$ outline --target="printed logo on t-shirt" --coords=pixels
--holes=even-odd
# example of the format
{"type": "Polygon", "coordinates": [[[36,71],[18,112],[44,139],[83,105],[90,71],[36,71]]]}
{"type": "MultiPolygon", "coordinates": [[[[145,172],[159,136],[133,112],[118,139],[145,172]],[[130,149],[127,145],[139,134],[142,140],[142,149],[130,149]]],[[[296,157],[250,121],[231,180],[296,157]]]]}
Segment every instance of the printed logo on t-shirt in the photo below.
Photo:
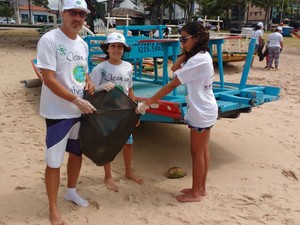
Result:
{"type": "Polygon", "coordinates": [[[67,51],[65,46],[63,45],[59,45],[57,46],[59,54],[59,55],[64,56],[67,54],[67,51]]]}
{"type": "Polygon", "coordinates": [[[76,4],[80,6],[82,4],[81,1],[76,1],[76,4]]]}
{"type": "Polygon", "coordinates": [[[122,75],[114,74],[113,74],[109,72],[104,68],[102,68],[100,72],[102,79],[108,82],[112,82],[117,85],[122,86],[124,87],[122,88],[126,88],[127,87],[129,82],[130,82],[130,78],[128,77],[123,77],[122,75]]]}
{"type": "Polygon", "coordinates": [[[83,66],[80,65],[76,66],[73,70],[73,77],[78,84],[82,84],[85,80],[86,73],[83,66]]]}

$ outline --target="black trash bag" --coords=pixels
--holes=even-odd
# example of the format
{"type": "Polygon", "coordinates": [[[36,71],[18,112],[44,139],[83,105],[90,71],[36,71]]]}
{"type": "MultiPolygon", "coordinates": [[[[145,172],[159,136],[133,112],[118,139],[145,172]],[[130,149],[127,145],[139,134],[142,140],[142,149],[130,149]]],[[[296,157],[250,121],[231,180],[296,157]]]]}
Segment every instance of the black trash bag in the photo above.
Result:
{"type": "Polygon", "coordinates": [[[102,166],[113,161],[116,156],[121,150],[134,130],[140,117],[140,114],[136,114],[135,111],[137,104],[130,99],[125,93],[118,88],[115,88],[109,92],[103,91],[97,92],[93,95],[86,94],[85,99],[89,101],[97,110],[95,113],[82,115],[82,119],[79,134],[80,145],[82,152],[98,166],[102,166]]]}

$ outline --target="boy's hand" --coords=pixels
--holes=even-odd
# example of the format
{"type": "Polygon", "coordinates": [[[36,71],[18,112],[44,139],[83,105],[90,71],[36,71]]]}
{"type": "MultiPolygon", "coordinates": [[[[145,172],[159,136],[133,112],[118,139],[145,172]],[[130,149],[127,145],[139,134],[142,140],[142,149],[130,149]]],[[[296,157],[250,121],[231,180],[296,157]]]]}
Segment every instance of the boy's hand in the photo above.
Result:
{"type": "Polygon", "coordinates": [[[113,82],[108,82],[106,83],[105,83],[99,86],[96,90],[96,91],[100,91],[104,90],[108,92],[109,91],[115,88],[115,84],[111,83],[113,82]]]}

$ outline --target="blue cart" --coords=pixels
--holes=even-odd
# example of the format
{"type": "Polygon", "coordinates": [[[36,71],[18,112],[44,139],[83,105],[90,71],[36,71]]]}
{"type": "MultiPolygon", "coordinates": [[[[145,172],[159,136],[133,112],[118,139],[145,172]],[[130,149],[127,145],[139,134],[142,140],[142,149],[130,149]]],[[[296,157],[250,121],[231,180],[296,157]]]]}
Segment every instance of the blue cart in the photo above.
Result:
{"type": "Polygon", "coordinates": [[[292,37],[292,32],[294,28],[289,26],[283,26],[282,29],[282,35],[285,37],[292,37]]]}
{"type": "MultiPolygon", "coordinates": [[[[180,51],[180,42],[176,39],[157,39],[145,36],[127,36],[129,30],[149,30],[158,29],[161,33],[165,26],[161,25],[146,25],[144,26],[117,26],[117,29],[122,30],[127,42],[132,48],[131,52],[125,53],[123,59],[132,63],[134,67],[134,71],[133,78],[134,82],[133,86],[135,94],[140,100],[146,99],[155,93],[172,78],[168,73],[168,64],[169,60],[175,61],[180,51]],[[145,74],[142,69],[143,65],[143,58],[153,58],[154,75],[145,74]],[[158,74],[157,58],[163,58],[163,72],[161,77],[158,74]]],[[[217,50],[219,72],[220,82],[214,82],[213,89],[218,104],[219,112],[219,118],[237,118],[242,113],[247,113],[251,112],[252,108],[279,99],[280,88],[271,86],[251,85],[247,84],[247,81],[255,46],[255,40],[250,41],[248,52],[241,78],[239,83],[231,83],[225,82],[224,77],[222,57],[222,46],[224,42],[224,38],[214,38],[209,41],[209,45],[212,55],[212,48],[217,50]]],[[[184,116],[187,109],[185,97],[187,93],[184,85],[181,85],[168,95],[151,106],[147,113],[141,116],[141,122],[160,122],[181,124],[184,123],[184,116]]],[[[105,57],[99,46],[106,38],[102,36],[88,36],[84,38],[89,47],[89,68],[90,70],[105,57]]]]}

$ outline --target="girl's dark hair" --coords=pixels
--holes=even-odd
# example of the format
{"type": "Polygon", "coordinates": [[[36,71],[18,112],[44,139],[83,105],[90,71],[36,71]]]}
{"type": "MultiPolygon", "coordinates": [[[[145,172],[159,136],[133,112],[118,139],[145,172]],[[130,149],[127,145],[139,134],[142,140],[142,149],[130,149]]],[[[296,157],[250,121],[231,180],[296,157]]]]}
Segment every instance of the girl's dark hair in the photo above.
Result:
{"type": "Polygon", "coordinates": [[[192,37],[197,39],[197,43],[195,44],[193,48],[190,52],[186,52],[186,61],[193,56],[202,51],[203,52],[209,52],[208,41],[209,43],[209,31],[205,29],[205,27],[201,24],[195,21],[196,22],[190,22],[185,25],[182,27],[182,31],[184,31],[191,35],[192,35],[194,36],[192,37]]]}
{"type": "MultiPolygon", "coordinates": [[[[109,59],[109,54],[107,50],[108,50],[109,44],[110,43],[101,43],[100,46],[103,51],[104,52],[106,56],[106,60],[109,59]]],[[[124,45],[123,44],[124,50],[124,52],[130,52],[132,48],[130,46],[128,47],[124,45]]]]}

